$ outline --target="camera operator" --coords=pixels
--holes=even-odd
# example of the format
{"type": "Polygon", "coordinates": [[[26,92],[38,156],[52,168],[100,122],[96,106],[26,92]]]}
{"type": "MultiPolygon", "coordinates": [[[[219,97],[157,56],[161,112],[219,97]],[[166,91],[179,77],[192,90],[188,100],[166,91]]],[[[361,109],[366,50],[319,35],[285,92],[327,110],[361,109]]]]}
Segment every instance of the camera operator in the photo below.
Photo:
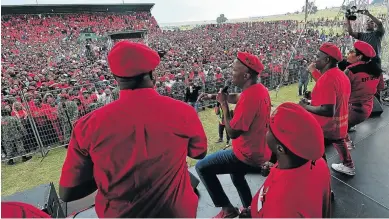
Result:
{"type": "MultiPolygon", "coordinates": [[[[367,10],[359,10],[355,13],[359,13],[365,15],[369,17],[369,19],[366,24],[366,32],[353,32],[353,31],[350,20],[354,20],[352,19],[346,15],[347,20],[346,25],[347,23],[347,29],[349,34],[356,39],[363,41],[371,45],[374,49],[376,53],[376,57],[375,57],[371,60],[375,62],[381,67],[381,61],[380,57],[381,51],[381,44],[385,31],[382,22],[375,17],[367,10]],[[377,26],[377,28],[375,31],[375,26],[377,26]]],[[[354,16],[356,15],[351,15],[354,16]]]]}

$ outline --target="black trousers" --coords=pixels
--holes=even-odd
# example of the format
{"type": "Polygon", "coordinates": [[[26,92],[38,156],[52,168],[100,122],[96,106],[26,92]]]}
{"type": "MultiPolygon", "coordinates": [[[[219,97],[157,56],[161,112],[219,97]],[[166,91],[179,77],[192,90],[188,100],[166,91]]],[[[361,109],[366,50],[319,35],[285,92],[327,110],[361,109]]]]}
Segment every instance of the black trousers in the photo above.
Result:
{"type": "MultiPolygon", "coordinates": [[[[218,127],[219,133],[219,139],[223,139],[223,135],[225,127],[226,126],[219,123],[219,129],[218,127]]],[[[230,138],[226,130],[226,135],[227,141],[230,141],[230,138]]]]}

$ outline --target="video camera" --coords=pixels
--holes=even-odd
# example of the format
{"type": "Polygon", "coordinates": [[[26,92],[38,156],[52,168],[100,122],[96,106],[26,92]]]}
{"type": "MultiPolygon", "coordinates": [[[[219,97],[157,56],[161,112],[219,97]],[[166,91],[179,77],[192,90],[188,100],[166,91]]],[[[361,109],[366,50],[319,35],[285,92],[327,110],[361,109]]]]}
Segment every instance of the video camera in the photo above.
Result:
{"type": "Polygon", "coordinates": [[[356,14],[358,13],[362,13],[366,10],[358,10],[356,6],[352,6],[352,7],[346,10],[345,15],[346,19],[350,20],[351,21],[355,21],[357,18],[356,14]]]}

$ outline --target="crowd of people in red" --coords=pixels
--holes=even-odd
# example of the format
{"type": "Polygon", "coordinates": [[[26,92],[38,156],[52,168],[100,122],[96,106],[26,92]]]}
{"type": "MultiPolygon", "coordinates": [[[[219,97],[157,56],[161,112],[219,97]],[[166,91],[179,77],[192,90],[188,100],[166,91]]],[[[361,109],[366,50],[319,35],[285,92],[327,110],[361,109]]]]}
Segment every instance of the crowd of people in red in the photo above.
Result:
{"type": "MultiPolygon", "coordinates": [[[[72,123],[87,113],[118,98],[117,84],[110,72],[106,59],[108,48],[105,40],[97,39],[90,42],[78,41],[81,32],[92,32],[99,36],[107,32],[145,29],[149,31],[148,43],[152,49],[167,51],[156,71],[160,82],[156,87],[160,94],[185,101],[185,88],[193,80],[202,87],[202,92],[213,92],[230,80],[231,65],[237,51],[245,51],[259,55],[264,65],[264,70],[260,77],[263,84],[270,90],[280,85],[297,82],[302,71],[307,67],[301,64],[304,59],[310,60],[320,44],[324,41],[334,41],[345,52],[349,46],[348,35],[328,35],[312,28],[316,25],[338,25],[339,21],[327,21],[320,19],[304,32],[299,21],[257,22],[200,26],[188,31],[161,31],[155,19],[147,12],[135,12],[133,13],[94,13],[2,16],[2,105],[8,114],[21,122],[21,128],[10,126],[10,129],[24,130],[18,139],[9,139],[10,142],[21,141],[26,149],[15,154],[25,154],[35,148],[37,144],[32,132],[31,122],[26,115],[31,114],[34,121],[38,123],[38,132],[44,135],[43,145],[49,146],[57,142],[66,143],[68,138],[72,123]],[[68,105],[60,106],[63,101],[68,105]],[[92,59],[87,54],[92,54],[92,59]]],[[[16,155],[8,150],[7,158],[16,155]]]]}

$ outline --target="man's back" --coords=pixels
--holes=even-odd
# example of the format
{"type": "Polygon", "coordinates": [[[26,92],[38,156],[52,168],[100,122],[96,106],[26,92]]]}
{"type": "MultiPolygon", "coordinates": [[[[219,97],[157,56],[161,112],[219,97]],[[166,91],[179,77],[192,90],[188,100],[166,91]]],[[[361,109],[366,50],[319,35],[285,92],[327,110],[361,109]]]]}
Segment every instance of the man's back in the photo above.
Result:
{"type": "Polygon", "coordinates": [[[267,133],[269,124],[271,107],[271,102],[268,91],[263,85],[259,83],[251,86],[242,92],[239,100],[236,106],[234,116],[230,123],[231,127],[245,132],[232,142],[234,154],[242,161],[253,166],[261,166],[264,162],[270,160],[271,152],[266,143],[266,133],[267,133]]]}
{"type": "Polygon", "coordinates": [[[205,133],[194,109],[184,103],[159,95],[152,89],[122,90],[118,100],[87,115],[78,121],[72,139],[76,140],[78,145],[70,145],[69,148],[78,146],[80,151],[89,154],[93,163],[93,174],[98,188],[98,192],[95,203],[98,216],[114,218],[123,217],[196,217],[198,199],[191,187],[186,161],[186,156],[195,157],[206,152],[207,144],[205,133]]]}
{"type": "Polygon", "coordinates": [[[312,98],[311,106],[317,106],[330,104],[335,105],[335,115],[332,117],[325,117],[314,114],[313,115],[318,121],[322,128],[324,132],[324,137],[330,139],[336,140],[341,139],[346,137],[348,125],[347,126],[348,116],[348,105],[351,92],[351,85],[349,80],[347,76],[339,68],[335,68],[330,69],[319,78],[311,94],[312,98]]]}

